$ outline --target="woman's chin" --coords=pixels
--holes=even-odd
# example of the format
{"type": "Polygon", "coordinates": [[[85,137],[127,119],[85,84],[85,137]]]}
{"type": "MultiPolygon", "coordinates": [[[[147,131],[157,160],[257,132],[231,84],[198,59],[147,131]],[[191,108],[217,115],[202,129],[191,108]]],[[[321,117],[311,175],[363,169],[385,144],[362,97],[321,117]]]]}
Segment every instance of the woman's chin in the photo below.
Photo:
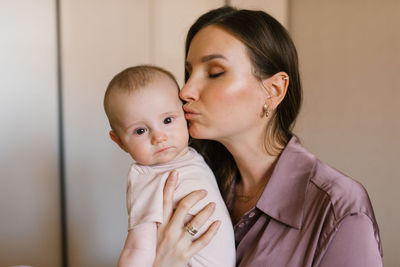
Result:
{"type": "Polygon", "coordinates": [[[191,124],[193,125],[190,125],[189,129],[189,133],[192,138],[199,139],[208,139],[206,134],[205,133],[203,129],[203,131],[197,127],[198,126],[191,124]]]}

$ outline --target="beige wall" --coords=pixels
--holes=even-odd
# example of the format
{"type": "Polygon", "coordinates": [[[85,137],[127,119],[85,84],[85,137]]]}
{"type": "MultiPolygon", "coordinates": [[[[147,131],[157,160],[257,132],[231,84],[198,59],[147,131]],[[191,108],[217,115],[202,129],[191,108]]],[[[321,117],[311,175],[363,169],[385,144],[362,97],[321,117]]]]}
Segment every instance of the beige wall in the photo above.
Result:
{"type": "Polygon", "coordinates": [[[400,1],[387,0],[383,1],[365,0],[339,1],[300,0],[291,2],[290,23],[289,27],[299,52],[305,98],[302,111],[296,129],[306,147],[326,162],[351,176],[363,184],[369,193],[380,228],[384,251],[385,266],[400,266],[399,248],[400,234],[397,228],[400,224],[400,214],[396,203],[400,203],[400,198],[397,192],[400,187],[399,175],[400,171],[399,157],[400,145],[400,122],[398,111],[400,104],[400,15],[400,1]]]}
{"type": "Polygon", "coordinates": [[[54,1],[50,0],[29,1],[23,0],[2,0],[0,4],[0,98],[0,254],[0,266],[29,264],[46,267],[60,266],[61,256],[58,173],[57,110],[57,83],[55,13],[54,1]]]}

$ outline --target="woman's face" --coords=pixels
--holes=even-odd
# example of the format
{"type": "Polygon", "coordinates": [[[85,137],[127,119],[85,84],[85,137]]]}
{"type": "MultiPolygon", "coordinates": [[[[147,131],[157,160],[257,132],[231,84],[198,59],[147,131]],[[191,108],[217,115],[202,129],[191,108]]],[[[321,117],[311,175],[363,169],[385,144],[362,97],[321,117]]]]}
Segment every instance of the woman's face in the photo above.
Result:
{"type": "Polygon", "coordinates": [[[244,141],[248,138],[253,138],[265,128],[266,122],[262,108],[265,102],[266,92],[261,83],[252,73],[252,66],[245,45],[233,35],[219,27],[211,25],[204,28],[195,35],[190,45],[186,61],[186,68],[189,78],[180,93],[180,97],[187,102],[184,106],[185,118],[190,122],[189,131],[192,137],[200,139],[207,139],[219,141],[232,140],[237,140],[237,137],[244,141]]]}

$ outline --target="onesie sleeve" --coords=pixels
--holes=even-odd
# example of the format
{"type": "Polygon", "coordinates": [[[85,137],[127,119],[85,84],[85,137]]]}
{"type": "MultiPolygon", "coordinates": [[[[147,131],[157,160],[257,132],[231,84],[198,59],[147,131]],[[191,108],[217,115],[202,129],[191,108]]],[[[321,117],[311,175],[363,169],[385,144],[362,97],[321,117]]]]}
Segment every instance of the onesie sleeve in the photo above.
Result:
{"type": "Polygon", "coordinates": [[[373,222],[368,216],[362,213],[351,215],[349,215],[344,218],[340,224],[322,259],[320,264],[317,266],[324,267],[334,267],[339,266],[348,267],[353,266],[374,267],[383,266],[380,244],[379,238],[374,231],[373,222]]]}
{"type": "Polygon", "coordinates": [[[133,164],[128,175],[128,182],[126,195],[128,218],[128,230],[142,223],[154,222],[163,223],[163,188],[168,174],[161,174],[157,175],[148,167],[133,164]]]}

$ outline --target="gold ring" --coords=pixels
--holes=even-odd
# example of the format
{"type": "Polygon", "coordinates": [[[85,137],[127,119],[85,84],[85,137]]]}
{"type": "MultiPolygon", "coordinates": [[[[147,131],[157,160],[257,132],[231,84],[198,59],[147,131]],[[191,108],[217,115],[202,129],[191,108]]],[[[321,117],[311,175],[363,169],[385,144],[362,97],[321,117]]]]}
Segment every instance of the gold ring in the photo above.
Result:
{"type": "Polygon", "coordinates": [[[186,231],[192,236],[196,235],[198,232],[198,230],[193,227],[190,223],[187,223],[185,226],[186,231]]]}

